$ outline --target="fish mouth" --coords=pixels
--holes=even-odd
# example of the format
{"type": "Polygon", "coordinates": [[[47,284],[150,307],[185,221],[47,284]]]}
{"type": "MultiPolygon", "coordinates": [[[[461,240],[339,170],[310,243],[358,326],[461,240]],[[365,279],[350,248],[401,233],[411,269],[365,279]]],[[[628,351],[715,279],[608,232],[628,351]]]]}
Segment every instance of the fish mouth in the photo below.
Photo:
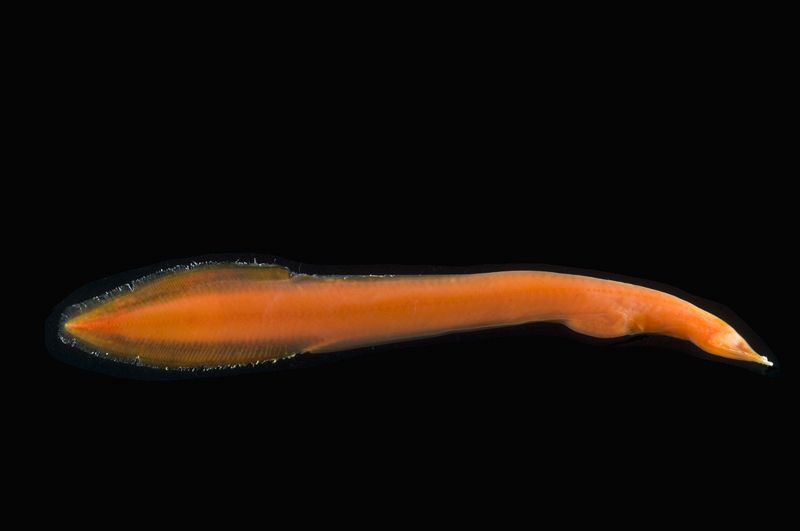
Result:
{"type": "Polygon", "coordinates": [[[729,358],[744,361],[751,362],[771,367],[774,365],[767,357],[759,354],[746,343],[742,340],[734,347],[717,347],[719,354],[729,358]]]}

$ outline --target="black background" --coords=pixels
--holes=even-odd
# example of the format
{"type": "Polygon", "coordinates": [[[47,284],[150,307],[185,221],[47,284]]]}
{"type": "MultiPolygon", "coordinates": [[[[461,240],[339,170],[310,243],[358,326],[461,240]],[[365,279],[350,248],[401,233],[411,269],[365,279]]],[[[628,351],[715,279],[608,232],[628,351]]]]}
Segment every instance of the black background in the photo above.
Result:
{"type": "MultiPolygon", "coordinates": [[[[762,87],[781,85],[774,68],[743,50],[704,58],[670,49],[592,51],[592,47],[561,44],[526,55],[486,53],[480,45],[460,53],[390,50],[358,58],[320,48],[260,57],[218,54],[214,46],[173,55],[122,49],[103,55],[74,54],[53,76],[63,88],[49,104],[53,149],[44,155],[58,170],[46,189],[46,271],[37,286],[41,322],[70,292],[96,279],[159,262],[215,253],[269,254],[306,264],[353,266],[468,266],[492,264],[549,264],[597,270],[660,282],[729,307],[769,346],[781,368],[766,375],[661,345],[597,346],[531,327],[374,349],[254,374],[165,382],[118,379],[64,364],[48,355],[42,340],[34,345],[35,379],[49,398],[38,419],[56,454],[74,456],[75,463],[144,464],[161,459],[183,470],[208,470],[229,459],[233,467],[260,476],[275,467],[317,466],[332,472],[324,487],[332,488],[353,462],[375,463],[369,477],[424,477],[432,468],[455,480],[513,470],[524,480],[554,465],[550,488],[570,492],[575,474],[591,489],[624,469],[635,488],[639,463],[659,478],[704,470],[717,479],[745,470],[776,470],[788,464],[782,449],[793,420],[789,403],[798,357],[787,338],[793,331],[782,303],[794,274],[789,227],[795,214],[786,197],[778,154],[788,142],[773,122],[782,110],[777,96],[762,87]]],[[[685,488],[702,490],[693,479],[685,488]]]]}

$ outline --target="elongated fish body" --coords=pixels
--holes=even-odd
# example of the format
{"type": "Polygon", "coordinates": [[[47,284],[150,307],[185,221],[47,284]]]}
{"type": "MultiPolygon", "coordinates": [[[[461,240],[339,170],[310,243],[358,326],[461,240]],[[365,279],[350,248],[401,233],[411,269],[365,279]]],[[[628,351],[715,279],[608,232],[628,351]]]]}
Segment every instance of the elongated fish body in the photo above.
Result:
{"type": "Polygon", "coordinates": [[[60,319],[61,339],[87,351],[120,361],[166,369],[219,368],[259,363],[301,353],[334,351],[463,331],[541,321],[559,322],[584,335],[606,338],[643,333],[661,334],[691,341],[705,351],[718,356],[770,365],[766,358],[757,354],[731,326],[712,314],[676,296],[637,285],[579,275],[534,271],[516,271],[455,275],[326,277],[295,274],[280,266],[233,263],[213,263],[151,276],[92,301],[70,307],[60,319]]]}

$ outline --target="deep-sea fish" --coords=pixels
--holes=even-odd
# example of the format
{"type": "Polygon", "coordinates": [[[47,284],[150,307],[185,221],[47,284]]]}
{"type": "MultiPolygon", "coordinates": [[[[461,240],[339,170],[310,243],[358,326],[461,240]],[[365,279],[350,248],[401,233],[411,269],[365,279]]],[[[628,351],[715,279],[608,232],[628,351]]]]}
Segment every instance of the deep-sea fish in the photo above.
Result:
{"type": "Polygon", "coordinates": [[[738,332],[720,318],[679,297],[647,287],[587,276],[539,271],[507,271],[472,274],[360,276],[319,276],[293,273],[283,266],[235,262],[200,264],[152,275],[65,310],[58,325],[61,341],[112,360],[161,369],[204,369],[233,367],[276,360],[297,354],[329,352],[464,331],[545,321],[561,323],[578,332],[601,339],[637,334],[659,334],[687,340],[713,355],[771,366],[769,359],[756,353],[738,332]]]}

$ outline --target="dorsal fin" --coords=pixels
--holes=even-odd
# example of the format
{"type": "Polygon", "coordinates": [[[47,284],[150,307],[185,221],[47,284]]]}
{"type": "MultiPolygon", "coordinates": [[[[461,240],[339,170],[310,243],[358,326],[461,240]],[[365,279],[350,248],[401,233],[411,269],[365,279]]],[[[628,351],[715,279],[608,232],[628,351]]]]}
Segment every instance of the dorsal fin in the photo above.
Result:
{"type": "Polygon", "coordinates": [[[189,291],[205,289],[227,283],[247,281],[254,282],[263,282],[287,280],[291,277],[290,271],[283,266],[239,263],[213,263],[199,265],[184,269],[170,270],[147,277],[130,284],[131,292],[118,295],[113,304],[116,308],[134,306],[156,299],[168,298],[173,295],[189,291]]]}
{"type": "Polygon", "coordinates": [[[143,279],[139,285],[134,285],[134,291],[170,291],[174,288],[185,289],[195,286],[206,286],[231,281],[263,281],[286,280],[291,276],[288,269],[282,266],[235,263],[214,263],[200,265],[183,270],[177,270],[157,275],[152,279],[143,279]]]}

